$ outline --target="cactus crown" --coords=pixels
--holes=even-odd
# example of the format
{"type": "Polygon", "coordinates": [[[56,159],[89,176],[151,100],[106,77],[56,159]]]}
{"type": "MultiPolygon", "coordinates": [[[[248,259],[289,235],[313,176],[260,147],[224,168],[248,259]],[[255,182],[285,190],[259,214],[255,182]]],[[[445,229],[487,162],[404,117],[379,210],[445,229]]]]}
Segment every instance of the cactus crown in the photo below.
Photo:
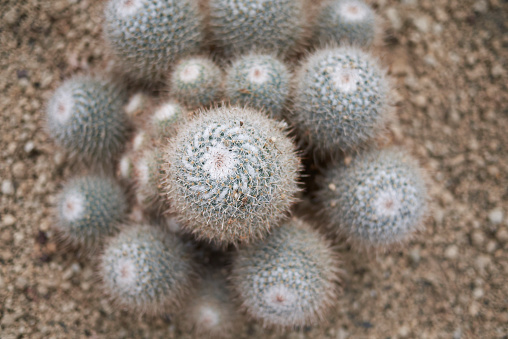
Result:
{"type": "Polygon", "coordinates": [[[309,325],[321,319],[333,301],[337,291],[335,284],[338,280],[338,262],[327,241],[320,234],[313,230],[306,224],[296,219],[292,219],[274,231],[266,241],[257,243],[240,250],[233,264],[232,280],[245,309],[253,318],[262,320],[265,326],[275,326],[281,328],[309,325]]]}
{"type": "Polygon", "coordinates": [[[262,49],[266,52],[271,52],[283,55],[295,47],[303,32],[303,1],[299,0],[211,0],[209,4],[211,33],[216,43],[228,57],[247,53],[254,49],[262,49]]]}
{"type": "Polygon", "coordinates": [[[347,47],[320,50],[311,55],[301,67],[295,82],[294,105],[293,114],[291,118],[296,127],[301,130],[302,135],[306,135],[311,146],[320,153],[332,154],[338,150],[351,150],[358,147],[379,133],[387,116],[387,97],[388,85],[383,73],[375,61],[367,54],[356,48],[347,47]]]}
{"type": "Polygon", "coordinates": [[[288,210],[298,189],[296,183],[299,167],[299,161],[295,154],[294,146],[282,130],[282,124],[269,119],[259,112],[253,110],[236,107],[224,107],[211,110],[182,126],[178,134],[165,151],[166,189],[174,210],[198,237],[224,244],[261,238],[288,210]]]}
{"type": "Polygon", "coordinates": [[[94,251],[99,245],[102,239],[107,236],[112,235],[117,229],[118,223],[123,219],[127,209],[127,202],[123,191],[119,185],[112,179],[106,177],[92,176],[84,176],[72,180],[66,184],[58,200],[57,215],[58,219],[57,228],[72,242],[82,245],[88,250],[94,251]]]}
{"type": "Polygon", "coordinates": [[[114,52],[136,77],[147,80],[161,80],[167,73],[172,63],[177,59],[190,53],[197,52],[201,45],[203,38],[201,26],[201,18],[195,5],[189,0],[110,0],[106,7],[105,14],[106,19],[104,29],[106,37],[114,52]]]}
{"type": "Polygon", "coordinates": [[[392,148],[379,151],[372,151],[356,158],[348,167],[340,167],[327,172],[323,181],[318,196],[323,205],[323,211],[327,218],[330,228],[336,232],[345,234],[352,240],[368,246],[383,246],[400,241],[412,233],[421,222],[426,210],[426,189],[421,171],[415,161],[404,152],[396,148],[392,148]]]}
{"type": "Polygon", "coordinates": [[[262,109],[266,111],[270,117],[282,119],[282,111],[289,95],[290,74],[286,66],[276,58],[270,55],[258,54],[249,54],[241,57],[235,60],[227,72],[225,89],[226,95],[230,100],[232,104],[239,105],[247,105],[256,109],[262,109]]]}
{"type": "Polygon", "coordinates": [[[314,34],[314,40],[318,40],[322,43],[337,42],[337,43],[344,42],[355,45],[368,46],[372,43],[375,37],[376,29],[376,19],[374,11],[363,1],[359,0],[334,0],[328,2],[321,10],[316,20],[316,24],[314,34]]]}
{"type": "Polygon", "coordinates": [[[58,88],[50,100],[47,109],[47,122],[50,135],[64,148],[79,159],[97,164],[107,165],[104,160],[117,156],[122,149],[128,129],[128,119],[122,109],[127,98],[124,90],[118,86],[107,81],[88,77],[77,77],[67,81],[58,88]]]}
{"type": "Polygon", "coordinates": [[[135,225],[125,229],[109,242],[102,256],[100,273],[105,289],[119,305],[145,312],[156,314],[166,311],[168,307],[174,307],[180,304],[183,299],[188,293],[192,284],[195,266],[192,259],[190,249],[177,238],[155,227],[147,225],[135,225]]]}

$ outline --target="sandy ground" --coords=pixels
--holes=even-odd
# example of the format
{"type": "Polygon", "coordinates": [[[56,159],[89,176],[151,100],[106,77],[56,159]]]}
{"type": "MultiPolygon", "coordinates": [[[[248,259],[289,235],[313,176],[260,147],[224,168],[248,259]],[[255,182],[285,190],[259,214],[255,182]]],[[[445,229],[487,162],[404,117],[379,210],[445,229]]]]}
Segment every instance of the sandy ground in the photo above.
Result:
{"type": "MultiPolygon", "coordinates": [[[[398,121],[390,125],[391,138],[419,157],[431,180],[432,211],[424,231],[400,250],[375,256],[359,255],[343,251],[344,268],[348,273],[344,280],[344,293],[326,326],[309,328],[281,336],[290,338],[508,338],[508,93],[507,88],[508,2],[501,0],[460,1],[456,0],[380,0],[372,2],[386,22],[388,34],[384,40],[384,61],[395,81],[398,121]]],[[[44,105],[54,89],[66,78],[78,72],[85,72],[97,66],[104,57],[100,26],[103,3],[99,1],[76,0],[26,1],[2,0],[0,4],[0,175],[1,179],[0,266],[0,335],[1,339],[24,338],[175,338],[183,336],[171,320],[140,317],[115,309],[101,293],[94,279],[93,263],[88,260],[78,260],[74,252],[57,247],[52,225],[51,207],[64,178],[71,174],[64,154],[57,150],[44,131],[44,105]]],[[[248,325],[244,337],[278,337],[276,333],[262,331],[257,325],[248,325]]]]}

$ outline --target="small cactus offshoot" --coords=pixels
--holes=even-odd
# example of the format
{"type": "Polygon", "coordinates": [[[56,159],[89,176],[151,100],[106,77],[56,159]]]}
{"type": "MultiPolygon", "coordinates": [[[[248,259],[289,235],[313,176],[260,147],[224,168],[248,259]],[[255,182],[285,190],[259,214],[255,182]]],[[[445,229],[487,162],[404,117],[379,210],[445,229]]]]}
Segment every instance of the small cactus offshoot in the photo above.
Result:
{"type": "Polygon", "coordinates": [[[56,142],[74,156],[82,161],[109,168],[113,159],[117,157],[124,148],[129,126],[128,119],[122,108],[127,100],[126,92],[120,87],[108,81],[89,77],[76,77],[65,82],[58,88],[50,100],[47,109],[47,121],[49,132],[56,142]]]}
{"type": "Polygon", "coordinates": [[[295,82],[293,114],[290,115],[290,120],[299,131],[301,135],[319,155],[336,154],[339,150],[350,151],[363,145],[382,131],[388,113],[387,106],[388,84],[383,72],[372,57],[359,49],[350,47],[343,47],[319,50],[312,54],[299,69],[295,82]]]}
{"type": "Polygon", "coordinates": [[[336,300],[337,286],[339,270],[339,263],[327,240],[308,225],[297,219],[292,219],[273,231],[269,238],[265,241],[256,243],[248,247],[241,248],[233,263],[232,281],[243,307],[251,317],[262,322],[266,326],[272,326],[280,328],[290,328],[299,326],[312,325],[322,320],[326,313],[336,300]]]}
{"type": "Polygon", "coordinates": [[[329,0],[321,9],[315,21],[314,40],[324,44],[332,42],[339,43],[346,43],[359,46],[369,46],[374,40],[377,31],[375,14],[372,8],[362,0],[329,0]]]}
{"type": "Polygon", "coordinates": [[[186,112],[184,108],[179,104],[173,101],[169,101],[163,103],[156,109],[151,118],[151,131],[155,138],[162,140],[173,137],[175,135],[176,135],[178,123],[182,121],[186,116],[186,112]]]}
{"type": "Polygon", "coordinates": [[[107,40],[113,51],[129,71],[132,76],[141,80],[155,82],[162,80],[176,60],[191,53],[197,52],[202,45],[203,35],[201,18],[196,5],[190,0],[110,0],[106,6],[104,31],[107,40]]]}
{"type": "Polygon", "coordinates": [[[86,252],[92,252],[99,248],[104,237],[112,235],[117,231],[118,225],[124,218],[127,211],[127,200],[121,187],[114,180],[107,177],[95,176],[86,176],[73,179],[64,186],[63,190],[58,199],[57,214],[57,229],[63,234],[64,238],[75,244],[80,245],[86,252]]]}
{"type": "Polygon", "coordinates": [[[221,69],[210,60],[203,57],[195,57],[181,60],[175,67],[171,75],[170,84],[170,92],[173,98],[184,105],[191,110],[205,106],[209,106],[214,102],[219,99],[222,94],[222,89],[223,75],[221,69]]]}
{"type": "Polygon", "coordinates": [[[289,96],[290,78],[290,74],[285,64],[280,61],[276,58],[270,55],[260,54],[250,54],[241,57],[234,61],[227,71],[225,85],[225,89],[226,97],[230,100],[231,104],[243,106],[247,106],[264,111],[272,118],[282,119],[282,112],[289,96]]]}
{"type": "Polygon", "coordinates": [[[373,246],[385,246],[402,241],[414,232],[421,223],[425,214],[427,195],[422,173],[415,160],[403,151],[396,148],[391,148],[379,151],[372,151],[354,158],[350,165],[335,168],[325,173],[317,198],[321,203],[326,224],[332,232],[344,235],[354,242],[368,247],[373,246]]]}
{"type": "Polygon", "coordinates": [[[139,155],[134,162],[135,186],[137,202],[142,206],[148,209],[153,209],[157,210],[162,207],[163,201],[161,198],[162,193],[161,188],[161,183],[164,177],[164,173],[161,168],[163,159],[160,149],[156,148],[152,150],[146,150],[139,155]]]}
{"type": "Polygon", "coordinates": [[[299,0],[210,0],[208,4],[210,12],[210,27],[212,38],[220,50],[229,58],[233,56],[248,53],[253,50],[284,55],[294,49],[301,38],[304,31],[304,24],[303,1],[299,0]]]}
{"type": "Polygon", "coordinates": [[[283,129],[285,124],[269,119],[261,113],[251,109],[236,107],[221,107],[204,112],[194,119],[182,125],[177,136],[170,140],[170,145],[164,150],[165,158],[164,165],[166,173],[165,187],[172,209],[181,219],[184,225],[201,239],[223,245],[247,242],[264,237],[268,232],[288,211],[298,189],[297,184],[298,172],[300,164],[293,145],[283,129]]]}
{"type": "Polygon", "coordinates": [[[101,258],[100,276],[105,290],[119,306],[139,312],[153,314],[164,314],[168,312],[175,312],[192,288],[196,268],[190,248],[174,235],[165,232],[154,226],[144,225],[134,225],[123,229],[118,235],[110,240],[101,258]]]}

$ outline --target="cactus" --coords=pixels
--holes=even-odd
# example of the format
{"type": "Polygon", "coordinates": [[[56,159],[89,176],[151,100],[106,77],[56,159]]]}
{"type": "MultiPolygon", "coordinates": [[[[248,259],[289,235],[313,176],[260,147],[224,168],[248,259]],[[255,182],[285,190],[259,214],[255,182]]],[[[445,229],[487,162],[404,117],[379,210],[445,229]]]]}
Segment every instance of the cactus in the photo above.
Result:
{"type": "Polygon", "coordinates": [[[162,155],[158,148],[151,150],[145,150],[134,162],[134,168],[136,187],[136,194],[137,202],[142,206],[148,209],[153,209],[157,210],[161,208],[163,201],[161,198],[162,193],[161,190],[161,183],[165,173],[161,170],[162,160],[163,162],[162,155]]]}
{"type": "Polygon", "coordinates": [[[232,281],[243,307],[252,318],[262,321],[265,326],[271,326],[281,328],[288,328],[313,324],[323,319],[330,306],[336,302],[337,286],[339,271],[339,263],[334,253],[325,238],[302,221],[294,218],[275,230],[266,241],[256,243],[248,247],[240,249],[233,263],[232,281]]]}
{"type": "Polygon", "coordinates": [[[134,155],[133,152],[128,152],[123,155],[120,159],[117,169],[117,173],[116,173],[118,178],[123,181],[130,182],[134,180],[134,168],[133,159],[134,155]]]}
{"type": "Polygon", "coordinates": [[[226,75],[225,88],[226,95],[232,104],[244,106],[247,105],[253,108],[265,110],[268,115],[273,118],[282,119],[282,111],[289,95],[290,74],[286,66],[280,61],[271,55],[255,54],[251,54],[240,57],[236,60],[227,71],[226,75]]]}
{"type": "Polygon", "coordinates": [[[115,233],[118,225],[122,220],[127,211],[127,201],[122,189],[114,180],[107,177],[95,176],[86,176],[73,179],[64,186],[63,190],[58,199],[56,228],[61,232],[63,236],[73,244],[80,245],[86,252],[93,253],[100,247],[103,238],[115,233]]]}
{"type": "Polygon", "coordinates": [[[222,91],[223,74],[219,67],[207,58],[201,57],[194,57],[181,60],[175,67],[171,75],[170,84],[170,93],[177,101],[183,103],[188,109],[193,110],[203,106],[208,106],[221,97],[222,91]]]}
{"type": "Polygon", "coordinates": [[[49,133],[57,143],[78,159],[90,165],[109,166],[111,160],[119,155],[123,148],[129,127],[128,118],[121,108],[127,99],[126,92],[118,86],[105,80],[88,77],[78,77],[66,81],[57,89],[47,105],[47,121],[49,133]]]}
{"type": "Polygon", "coordinates": [[[221,107],[205,112],[194,119],[181,126],[178,135],[170,141],[170,145],[164,150],[165,158],[164,165],[166,173],[165,188],[173,211],[179,215],[185,227],[202,239],[218,244],[226,245],[230,243],[246,242],[263,237],[288,211],[298,189],[296,181],[298,176],[299,162],[293,145],[282,129],[285,125],[267,118],[261,113],[251,109],[235,107],[221,107]]]}
{"type": "Polygon", "coordinates": [[[151,125],[154,137],[161,140],[172,137],[176,135],[178,123],[186,117],[186,113],[184,109],[181,105],[173,101],[169,101],[162,104],[158,107],[154,113],[151,118],[151,125]]]}
{"type": "Polygon", "coordinates": [[[156,82],[166,77],[173,62],[184,56],[198,51],[202,44],[203,38],[201,18],[198,10],[193,1],[189,0],[110,0],[105,9],[105,21],[104,30],[106,38],[113,51],[124,65],[130,71],[132,76],[140,80],[156,82]]]}
{"type": "Polygon", "coordinates": [[[322,43],[326,43],[333,42],[340,43],[344,42],[350,44],[361,46],[367,46],[371,45],[375,37],[377,29],[376,24],[376,17],[374,11],[363,0],[330,0],[322,8],[315,21],[314,36],[313,40],[322,43]]]}
{"type": "Polygon", "coordinates": [[[369,140],[378,135],[383,128],[388,113],[387,106],[388,82],[376,62],[371,56],[356,48],[347,47],[320,50],[311,55],[299,70],[295,82],[293,113],[289,118],[301,135],[319,155],[335,155],[339,150],[350,151],[361,146],[369,140]]]}
{"type": "Polygon", "coordinates": [[[224,276],[218,273],[210,271],[205,274],[195,296],[194,295],[182,311],[180,316],[182,320],[185,333],[192,333],[195,337],[200,338],[204,337],[211,338],[230,338],[237,334],[238,330],[241,326],[241,318],[238,313],[230,292],[227,286],[228,284],[224,276]]]}
{"type": "Polygon", "coordinates": [[[324,177],[321,181],[317,197],[321,203],[326,223],[331,231],[344,235],[355,243],[369,247],[376,246],[385,246],[404,240],[420,225],[426,209],[427,195],[422,173],[415,160],[398,148],[390,148],[379,151],[372,151],[354,158],[350,165],[335,168],[325,173],[324,177]]]}
{"type": "Polygon", "coordinates": [[[208,5],[210,12],[210,27],[212,38],[216,44],[228,58],[234,55],[244,54],[256,49],[262,51],[284,55],[294,49],[304,33],[304,27],[303,0],[210,0],[208,5]]]}
{"type": "Polygon", "coordinates": [[[196,267],[192,255],[191,249],[175,236],[166,233],[156,227],[147,225],[135,225],[126,228],[109,242],[101,258],[100,274],[104,289],[118,305],[141,313],[158,314],[175,311],[192,289],[196,267]]]}

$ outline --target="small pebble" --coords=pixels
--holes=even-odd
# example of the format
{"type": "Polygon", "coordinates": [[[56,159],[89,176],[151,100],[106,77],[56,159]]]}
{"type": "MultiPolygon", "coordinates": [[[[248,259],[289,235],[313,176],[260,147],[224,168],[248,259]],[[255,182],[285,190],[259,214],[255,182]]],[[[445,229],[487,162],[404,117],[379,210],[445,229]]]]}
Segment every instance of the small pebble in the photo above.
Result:
{"type": "Polygon", "coordinates": [[[27,142],[24,146],[24,150],[26,153],[30,153],[34,150],[35,146],[33,142],[31,141],[27,142]]]}
{"type": "Polygon", "coordinates": [[[11,180],[7,180],[7,179],[2,181],[2,185],[1,188],[2,194],[7,195],[12,195],[14,192],[14,186],[11,180]]]}
{"type": "Polygon", "coordinates": [[[455,245],[451,245],[446,249],[444,254],[447,259],[453,259],[457,258],[458,254],[458,247],[455,245]]]}
{"type": "Polygon", "coordinates": [[[24,162],[18,161],[12,167],[12,173],[15,178],[20,179],[24,179],[26,175],[26,166],[24,162]]]}
{"type": "Polygon", "coordinates": [[[490,211],[488,215],[488,218],[491,223],[495,224],[499,224],[503,221],[504,215],[503,210],[499,208],[497,208],[495,209],[490,211]]]}
{"type": "Polygon", "coordinates": [[[479,231],[475,231],[471,236],[472,242],[475,246],[479,247],[484,244],[485,238],[483,232],[479,231]]]}
{"type": "Polygon", "coordinates": [[[15,282],[15,287],[20,290],[21,290],[25,289],[28,285],[28,280],[22,277],[18,277],[15,282]]]}
{"type": "Polygon", "coordinates": [[[508,243],[508,230],[504,228],[500,228],[496,233],[496,238],[500,243],[505,244],[503,243],[508,243]]]}
{"type": "Polygon", "coordinates": [[[17,220],[16,219],[13,215],[9,214],[5,215],[4,215],[2,219],[2,225],[7,227],[15,224],[17,220]]]}
{"type": "Polygon", "coordinates": [[[497,245],[495,241],[489,241],[489,243],[487,245],[486,249],[488,253],[492,253],[497,249],[497,245]]]}
{"type": "Polygon", "coordinates": [[[479,299],[479,298],[483,297],[484,293],[483,289],[479,288],[475,288],[473,292],[473,296],[475,299],[479,299]]]}

